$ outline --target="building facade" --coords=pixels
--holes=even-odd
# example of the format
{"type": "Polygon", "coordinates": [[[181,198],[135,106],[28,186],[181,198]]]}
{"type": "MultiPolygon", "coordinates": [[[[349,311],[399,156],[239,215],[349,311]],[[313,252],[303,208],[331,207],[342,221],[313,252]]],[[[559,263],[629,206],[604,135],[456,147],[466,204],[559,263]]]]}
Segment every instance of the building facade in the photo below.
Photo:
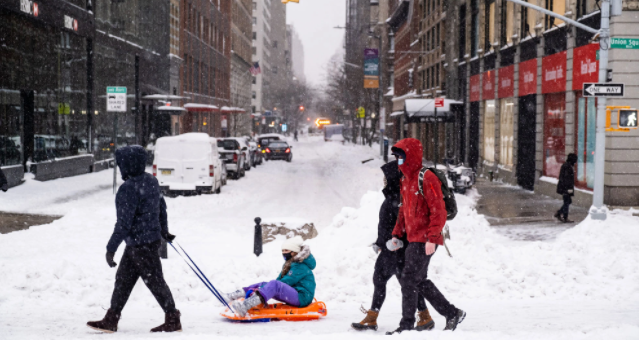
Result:
{"type": "Polygon", "coordinates": [[[253,32],[252,21],[252,2],[249,0],[232,0],[231,41],[231,105],[245,111],[239,112],[230,116],[230,124],[229,128],[232,132],[233,136],[245,135],[250,133],[251,129],[251,95],[252,77],[250,70],[252,63],[252,36],[253,32]]]}
{"type": "MultiPolygon", "coordinates": [[[[460,156],[480,173],[492,172],[498,179],[549,195],[554,195],[560,167],[569,153],[577,153],[576,178],[577,187],[575,203],[588,207],[592,202],[592,190],[594,183],[594,168],[596,99],[582,97],[583,82],[598,82],[598,64],[597,57],[600,44],[592,41],[592,34],[566,24],[562,21],[504,0],[450,1],[448,17],[458,19],[447,21],[446,32],[451,37],[445,54],[448,94],[464,103],[464,136],[460,156]]],[[[604,203],[616,206],[639,206],[639,169],[635,165],[639,154],[638,131],[624,133],[612,132],[606,133],[605,195],[604,203]]],[[[630,50],[612,48],[609,52],[613,81],[626,83],[626,93],[624,98],[609,99],[607,105],[626,105],[634,107],[639,106],[639,83],[634,76],[639,68],[631,62],[638,57],[630,50]]],[[[600,13],[595,1],[530,1],[536,4],[596,29],[600,23],[600,13]]],[[[638,38],[639,23],[636,19],[639,6],[636,1],[623,1],[623,15],[611,19],[611,37],[638,38]]]]}

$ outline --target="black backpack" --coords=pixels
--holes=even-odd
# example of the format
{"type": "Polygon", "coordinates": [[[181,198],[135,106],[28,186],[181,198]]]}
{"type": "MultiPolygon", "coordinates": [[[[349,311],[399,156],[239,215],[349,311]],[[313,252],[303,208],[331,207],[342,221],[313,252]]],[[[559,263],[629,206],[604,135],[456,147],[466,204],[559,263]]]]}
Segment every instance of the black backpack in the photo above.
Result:
{"type": "Polygon", "coordinates": [[[424,196],[423,189],[423,182],[426,171],[431,171],[437,176],[441,183],[441,188],[443,195],[444,200],[447,213],[447,220],[453,220],[458,212],[456,201],[454,194],[450,189],[448,185],[448,181],[446,175],[441,171],[434,168],[429,168],[423,167],[420,171],[418,179],[419,191],[422,196],[424,196]]]}

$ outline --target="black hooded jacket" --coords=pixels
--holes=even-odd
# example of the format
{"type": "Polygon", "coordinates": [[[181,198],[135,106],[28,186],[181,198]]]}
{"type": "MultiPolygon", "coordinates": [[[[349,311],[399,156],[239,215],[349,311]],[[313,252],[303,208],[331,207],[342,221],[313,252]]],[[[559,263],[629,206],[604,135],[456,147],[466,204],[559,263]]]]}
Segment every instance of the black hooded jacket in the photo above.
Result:
{"type": "Polygon", "coordinates": [[[147,154],[143,147],[135,145],[121,148],[116,151],[115,156],[122,178],[125,182],[120,187],[116,196],[117,221],[112,235],[107,245],[107,251],[115,252],[123,240],[127,246],[137,246],[151,243],[161,239],[161,231],[168,232],[166,205],[159,186],[157,179],[150,174],[145,172],[147,154]]]}
{"type": "Polygon", "coordinates": [[[0,168],[0,187],[1,187],[6,184],[8,184],[8,182],[2,170],[0,168]]]}
{"type": "Polygon", "coordinates": [[[401,201],[400,194],[400,182],[402,175],[398,167],[397,161],[392,161],[381,167],[386,180],[386,186],[382,191],[385,197],[385,199],[380,209],[379,216],[378,233],[378,237],[375,243],[378,246],[383,250],[387,250],[386,245],[385,247],[386,242],[392,238],[392,232],[395,226],[398,215],[399,205],[401,201]]]}
{"type": "Polygon", "coordinates": [[[575,177],[574,170],[574,166],[577,161],[577,156],[572,153],[568,155],[566,162],[562,166],[560,170],[557,187],[557,193],[561,195],[567,195],[574,196],[574,186],[575,182],[574,177],[575,177]],[[569,194],[568,190],[573,190],[569,194]]]}

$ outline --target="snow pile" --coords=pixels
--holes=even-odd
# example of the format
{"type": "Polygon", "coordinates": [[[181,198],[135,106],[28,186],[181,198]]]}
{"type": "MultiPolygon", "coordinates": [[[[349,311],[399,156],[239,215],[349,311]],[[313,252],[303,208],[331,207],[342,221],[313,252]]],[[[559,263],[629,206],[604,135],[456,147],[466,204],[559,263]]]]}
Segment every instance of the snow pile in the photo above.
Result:
{"type": "MultiPolygon", "coordinates": [[[[462,298],[479,299],[513,299],[546,298],[567,300],[580,299],[595,299],[616,300],[639,299],[639,245],[636,241],[639,237],[639,219],[628,212],[614,211],[605,222],[588,220],[559,236],[555,242],[515,242],[497,234],[474,208],[476,191],[472,190],[468,196],[457,195],[459,212],[455,220],[449,222],[452,238],[448,243],[454,258],[449,258],[444,249],[440,248],[431,262],[429,276],[443,292],[453,300],[462,298]]],[[[344,208],[329,227],[320,230],[320,236],[316,241],[315,254],[319,259],[316,274],[318,281],[318,294],[327,300],[348,301],[368,303],[373,290],[372,275],[376,256],[369,246],[376,238],[377,213],[384,196],[378,192],[369,192],[362,199],[360,209],[344,208]]],[[[400,293],[396,280],[392,280],[387,293],[399,299],[400,293]]]]}

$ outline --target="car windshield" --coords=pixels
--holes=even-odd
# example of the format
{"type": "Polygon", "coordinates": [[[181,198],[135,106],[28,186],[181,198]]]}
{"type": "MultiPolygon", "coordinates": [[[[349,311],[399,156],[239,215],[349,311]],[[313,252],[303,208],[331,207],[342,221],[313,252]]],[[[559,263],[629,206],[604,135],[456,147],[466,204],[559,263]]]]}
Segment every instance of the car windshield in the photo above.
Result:
{"type": "Polygon", "coordinates": [[[225,150],[236,150],[237,148],[237,142],[233,140],[218,140],[217,143],[218,148],[222,148],[225,150]]]}

